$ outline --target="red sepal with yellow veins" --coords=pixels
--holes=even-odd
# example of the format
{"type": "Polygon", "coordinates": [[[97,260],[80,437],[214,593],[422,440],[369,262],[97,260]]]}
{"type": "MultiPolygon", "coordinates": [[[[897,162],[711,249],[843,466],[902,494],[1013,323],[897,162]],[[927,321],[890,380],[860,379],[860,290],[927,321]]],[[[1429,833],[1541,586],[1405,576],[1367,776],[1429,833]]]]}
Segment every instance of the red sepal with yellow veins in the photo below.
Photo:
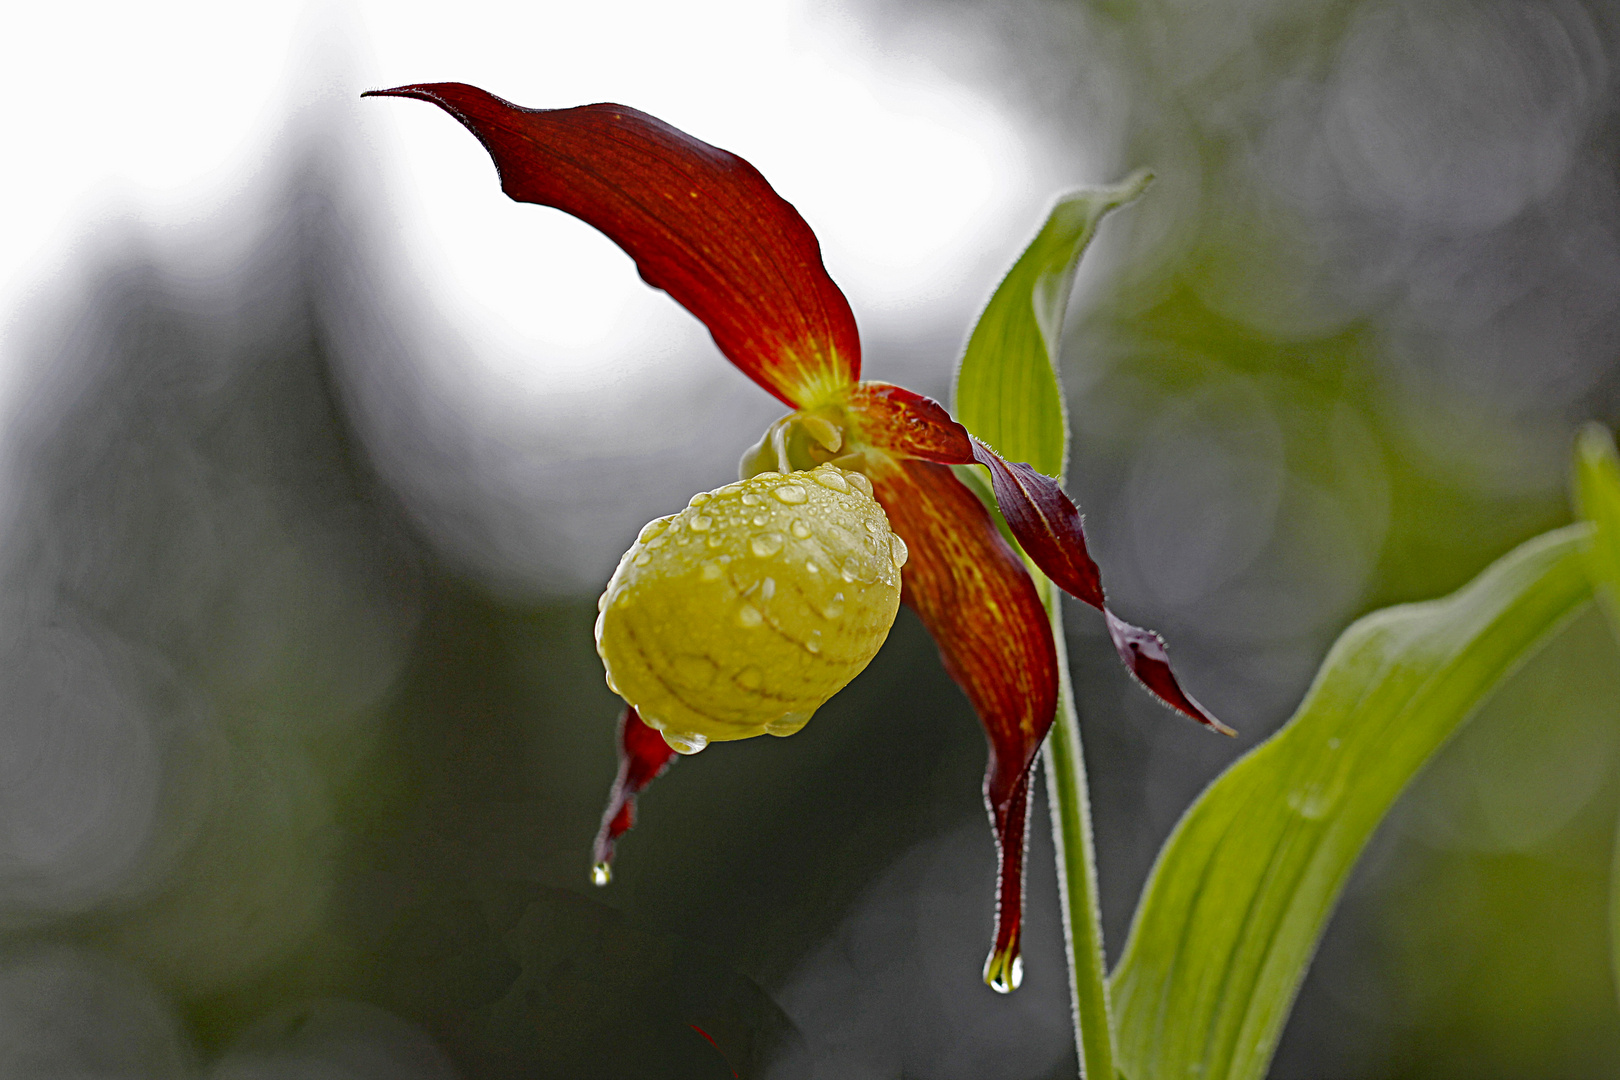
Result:
{"type": "Polygon", "coordinates": [[[967,694],[986,732],[991,749],[984,790],[997,842],[999,859],[996,946],[992,955],[1015,959],[1020,931],[1030,769],[1055,714],[1058,678],[1051,627],[1033,583],[1016,554],[1008,547],[983,504],[946,466],[915,459],[891,459],[871,472],[876,495],[887,511],[894,531],[907,543],[911,556],[904,572],[902,598],[921,617],[939,647],[945,667],[967,694]]]}
{"type": "Polygon", "coordinates": [[[522,108],[477,88],[459,83],[432,83],[369,92],[371,96],[413,97],[441,106],[477,136],[494,159],[504,192],[515,200],[555,207],[598,228],[633,258],[644,281],[667,292],[706,325],[723,354],[770,393],[793,408],[817,405],[860,377],[860,343],[848,301],[824,269],[818,240],[796,210],[746,161],[637,110],[608,103],[553,110],[522,108]]]}

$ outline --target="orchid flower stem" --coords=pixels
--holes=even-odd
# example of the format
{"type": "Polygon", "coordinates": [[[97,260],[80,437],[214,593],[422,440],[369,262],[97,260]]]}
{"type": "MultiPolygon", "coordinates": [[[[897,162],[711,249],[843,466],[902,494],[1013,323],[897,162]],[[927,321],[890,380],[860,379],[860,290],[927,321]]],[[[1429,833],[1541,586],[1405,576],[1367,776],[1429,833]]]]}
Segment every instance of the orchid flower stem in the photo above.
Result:
{"type": "Polygon", "coordinates": [[[1116,1080],[1115,1055],[1088,789],[1079,723],[1068,666],[1060,602],[1061,593],[1046,580],[1037,578],[1054,634],[1060,683],[1057,715],[1045,745],[1044,758],[1066,943],[1077,1045],[1083,1080],[1116,1080]]]}

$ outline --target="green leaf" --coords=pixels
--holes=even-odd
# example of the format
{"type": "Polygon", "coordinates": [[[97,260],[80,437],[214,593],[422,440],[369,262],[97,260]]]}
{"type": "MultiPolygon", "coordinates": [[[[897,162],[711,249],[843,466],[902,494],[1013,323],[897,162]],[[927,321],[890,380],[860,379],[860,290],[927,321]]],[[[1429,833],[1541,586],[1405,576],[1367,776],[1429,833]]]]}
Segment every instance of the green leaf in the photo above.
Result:
{"type": "Polygon", "coordinates": [[[1332,649],[1293,719],[1277,733],[1228,769],[1190,808],[1161,852],[1140,903],[1123,957],[1112,978],[1121,1069],[1132,1080],[1258,1080],[1263,1077],[1320,934],[1360,852],[1401,791],[1512,669],[1584,606],[1591,594],[1583,563],[1589,528],[1579,524],[1534,538],[1498,561],[1467,586],[1446,599],[1376,611],[1349,627],[1332,649]]]}
{"type": "Polygon", "coordinates": [[[1584,428],[1577,439],[1575,459],[1575,492],[1580,515],[1592,525],[1592,543],[1588,553],[1588,569],[1594,588],[1603,599],[1612,624],[1620,633],[1620,459],[1612,435],[1599,424],[1591,424],[1584,428]]]}
{"type": "MultiPolygon", "coordinates": [[[[1592,527],[1592,539],[1586,553],[1586,566],[1593,588],[1602,601],[1611,628],[1620,639],[1620,459],[1612,435],[1600,425],[1590,424],[1578,436],[1575,455],[1575,495],[1580,514],[1592,527]]],[[[1610,877],[1610,939],[1611,961],[1620,987],[1620,842],[1616,843],[1610,877]]]]}
{"type": "Polygon", "coordinates": [[[1150,182],[1152,174],[1141,170],[1114,187],[1077,190],[1059,197],[1039,232],[1000,284],[973,330],[956,377],[954,410],[957,419],[1007,460],[1026,463],[1049,476],[1062,477],[1066,464],[1068,434],[1065,408],[1056,365],[1068,303],[1078,263],[1100,220],[1111,210],[1134,199],[1150,182]]]}

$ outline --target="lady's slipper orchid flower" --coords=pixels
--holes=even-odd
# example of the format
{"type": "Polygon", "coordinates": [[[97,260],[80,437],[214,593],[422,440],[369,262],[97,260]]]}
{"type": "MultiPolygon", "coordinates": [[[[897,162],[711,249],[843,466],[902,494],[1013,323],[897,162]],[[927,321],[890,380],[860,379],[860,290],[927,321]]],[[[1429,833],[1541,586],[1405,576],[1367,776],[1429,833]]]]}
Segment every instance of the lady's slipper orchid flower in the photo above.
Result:
{"type": "Polygon", "coordinates": [[[687,510],[647,526],[603,595],[598,639],[612,686],[629,702],[620,724],[620,769],[596,846],[594,880],[606,883],[615,840],[633,824],[633,797],[680,752],[697,752],[710,740],[792,732],[864,666],[886,635],[898,596],[919,614],[986,729],[990,751],[984,791],[999,851],[997,927],[985,979],[1004,992],[1017,985],[1025,842],[1033,763],[1055,714],[1059,682],[1053,635],[1035,583],[984,504],[950,467],[975,463],[987,469],[998,508],[1028,559],[1059,587],[1100,610],[1126,668],[1169,706],[1216,730],[1228,730],[1178,687],[1159,636],[1121,621],[1106,606],[1098,568],[1087,552],[1079,514],[1056,480],[1001,458],[930,399],[890,384],[860,380],[860,345],[851,308],[823,266],[818,240],[800,216],[749,163],[634,109],[609,103],[554,110],[523,109],[469,85],[439,82],[372,92],[433,102],[464,124],[489,150],[509,197],[560,209],[598,228],[630,255],[648,284],[666,291],[706,325],[723,355],[791,409],[742,460],[743,482],[696,498],[687,510]]]}

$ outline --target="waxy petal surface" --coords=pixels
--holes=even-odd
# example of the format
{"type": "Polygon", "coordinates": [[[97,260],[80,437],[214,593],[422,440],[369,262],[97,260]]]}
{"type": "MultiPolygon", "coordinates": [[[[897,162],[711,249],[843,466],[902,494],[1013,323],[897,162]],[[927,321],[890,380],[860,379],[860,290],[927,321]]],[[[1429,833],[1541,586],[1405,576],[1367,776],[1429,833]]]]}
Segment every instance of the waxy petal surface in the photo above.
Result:
{"type": "Polygon", "coordinates": [[[593,878],[597,884],[606,884],[609,879],[616,841],[635,824],[635,796],[664,772],[677,755],[658,732],[643,722],[634,708],[627,705],[620,719],[618,730],[619,768],[593,849],[593,878]]]}
{"type": "Polygon", "coordinates": [[[816,405],[859,377],[860,347],[855,322],[846,298],[825,271],[817,238],[795,209],[744,159],[701,141],[645,113],[614,103],[549,110],[524,109],[472,86],[455,82],[403,86],[367,95],[418,98],[442,107],[475,134],[493,157],[505,193],[515,200],[555,207],[596,227],[628,253],[649,285],[665,290],[706,325],[723,354],[770,393],[793,408],[816,405]]]}
{"type": "Polygon", "coordinates": [[[936,641],[946,668],[974,705],[988,737],[990,752],[984,791],[998,846],[998,903],[994,958],[1009,964],[1019,951],[1031,765],[1055,716],[1058,678],[1051,626],[1031,579],[978,498],[944,465],[916,459],[890,459],[871,473],[876,494],[911,554],[903,573],[902,599],[918,613],[936,641]]]}

